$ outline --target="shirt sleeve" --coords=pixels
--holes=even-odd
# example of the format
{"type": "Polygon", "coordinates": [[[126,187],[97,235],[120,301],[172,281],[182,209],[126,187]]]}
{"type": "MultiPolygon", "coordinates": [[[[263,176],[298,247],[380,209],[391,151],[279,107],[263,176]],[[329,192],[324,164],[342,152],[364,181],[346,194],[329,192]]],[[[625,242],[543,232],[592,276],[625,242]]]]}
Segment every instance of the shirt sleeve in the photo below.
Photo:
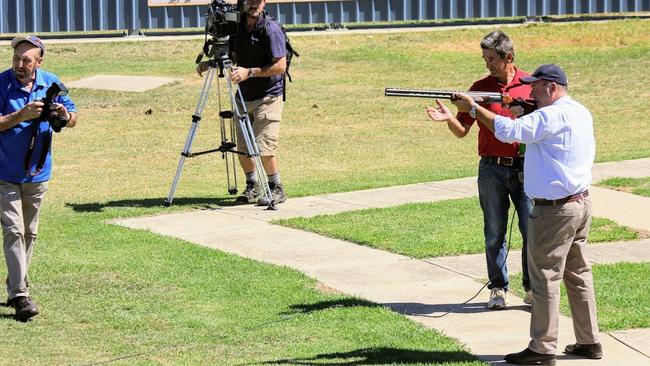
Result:
{"type": "MultiPolygon", "coordinates": [[[[55,100],[56,104],[57,103],[63,104],[67,111],[70,112],[77,112],[77,109],[75,104],[69,96],[70,95],[66,95],[64,96],[57,96],[55,100]]],[[[55,82],[61,83],[61,81],[57,78],[56,77],[55,82]]]]}
{"type": "Polygon", "coordinates": [[[284,57],[286,57],[287,50],[286,49],[286,42],[284,34],[278,25],[272,22],[269,27],[268,35],[270,42],[270,47],[271,55],[273,59],[284,57]]]}
{"type": "Polygon", "coordinates": [[[547,138],[548,134],[548,116],[544,109],[540,109],[514,120],[510,118],[498,115],[496,116],[494,121],[495,137],[503,142],[510,143],[514,142],[527,143],[532,143],[539,142],[547,138]]]}

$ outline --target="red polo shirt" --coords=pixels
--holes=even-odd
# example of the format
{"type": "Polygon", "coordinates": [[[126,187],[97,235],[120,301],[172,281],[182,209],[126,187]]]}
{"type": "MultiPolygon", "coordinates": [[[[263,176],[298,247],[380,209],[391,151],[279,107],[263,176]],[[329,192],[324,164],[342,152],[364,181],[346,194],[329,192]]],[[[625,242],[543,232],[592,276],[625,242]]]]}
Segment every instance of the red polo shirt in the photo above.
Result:
{"type": "MultiPolygon", "coordinates": [[[[516,68],[515,75],[511,82],[507,85],[502,84],[498,79],[490,75],[482,79],[477,81],[471,86],[470,91],[498,92],[503,94],[507,94],[514,98],[521,97],[527,100],[530,96],[531,88],[529,84],[523,84],[520,79],[530,75],[516,68]]],[[[514,157],[518,156],[519,143],[514,143],[510,144],[504,143],[495,138],[494,133],[487,128],[482,123],[478,123],[479,127],[478,144],[478,155],[483,156],[508,157],[514,157]]],[[[515,118],[508,109],[499,103],[492,103],[490,104],[481,104],[482,106],[498,115],[515,118]]],[[[476,121],[467,113],[457,113],[457,118],[462,124],[471,125],[476,121]]]]}

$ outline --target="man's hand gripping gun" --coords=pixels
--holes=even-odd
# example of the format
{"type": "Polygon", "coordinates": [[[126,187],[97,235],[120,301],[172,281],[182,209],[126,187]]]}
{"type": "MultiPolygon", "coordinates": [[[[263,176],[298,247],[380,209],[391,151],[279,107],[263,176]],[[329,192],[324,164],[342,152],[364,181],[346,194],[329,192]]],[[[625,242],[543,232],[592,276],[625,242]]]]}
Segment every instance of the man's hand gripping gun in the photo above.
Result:
{"type": "MultiPolygon", "coordinates": [[[[525,99],[520,97],[514,98],[506,94],[494,92],[468,91],[463,93],[473,98],[477,103],[481,104],[500,103],[508,107],[519,106],[523,109],[524,115],[530,113],[535,110],[537,106],[534,100],[525,99]]],[[[455,100],[454,95],[459,91],[439,90],[415,89],[393,88],[385,88],[385,96],[429,98],[455,100]]]]}

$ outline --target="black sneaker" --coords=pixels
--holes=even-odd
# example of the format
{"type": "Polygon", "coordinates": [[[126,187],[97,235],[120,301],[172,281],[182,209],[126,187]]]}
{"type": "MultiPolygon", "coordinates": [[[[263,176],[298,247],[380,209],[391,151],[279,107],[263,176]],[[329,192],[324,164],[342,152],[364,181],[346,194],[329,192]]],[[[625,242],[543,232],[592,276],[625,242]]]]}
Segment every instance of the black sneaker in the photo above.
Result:
{"type": "MultiPolygon", "coordinates": [[[[282,183],[275,184],[270,181],[269,186],[271,191],[274,203],[277,204],[285,202],[287,198],[282,183]]],[[[265,206],[270,205],[266,196],[261,196],[258,201],[258,205],[265,206]]]]}
{"type": "Polygon", "coordinates": [[[504,357],[505,361],[511,364],[522,365],[556,365],[556,356],[553,354],[541,354],[533,351],[527,348],[521,352],[509,354],[504,357]]]}
{"type": "Polygon", "coordinates": [[[32,317],[38,315],[39,313],[37,306],[30,297],[23,296],[19,296],[14,298],[9,301],[10,305],[15,309],[15,316],[17,320],[24,322],[28,320],[32,317]]]}
{"type": "Polygon", "coordinates": [[[255,202],[255,200],[260,194],[260,189],[259,185],[257,181],[246,181],[246,188],[242,194],[242,195],[237,198],[237,202],[246,203],[251,203],[255,202]]]}
{"type": "Polygon", "coordinates": [[[603,355],[601,343],[589,344],[580,344],[576,343],[576,344],[567,345],[565,348],[565,353],[586,358],[591,359],[601,359],[603,355]]]}

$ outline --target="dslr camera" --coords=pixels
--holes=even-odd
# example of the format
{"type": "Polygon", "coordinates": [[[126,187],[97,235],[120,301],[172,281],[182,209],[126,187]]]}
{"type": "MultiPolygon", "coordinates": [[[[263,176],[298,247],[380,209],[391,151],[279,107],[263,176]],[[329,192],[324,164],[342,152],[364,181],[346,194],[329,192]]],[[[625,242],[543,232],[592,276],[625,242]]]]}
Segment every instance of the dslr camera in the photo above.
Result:
{"type": "Polygon", "coordinates": [[[53,130],[58,133],[67,123],[66,118],[57,114],[53,115],[51,114],[55,109],[54,105],[56,96],[64,96],[68,94],[68,90],[63,83],[55,82],[50,86],[46,92],[46,95],[44,99],[38,100],[44,103],[42,114],[34,121],[45,121],[49,122],[53,130]]]}
{"type": "Polygon", "coordinates": [[[224,38],[230,36],[236,35],[238,31],[238,25],[240,21],[240,15],[243,8],[244,0],[238,0],[236,5],[230,4],[223,0],[213,0],[209,6],[206,18],[206,27],[205,32],[215,38],[224,38]]]}

